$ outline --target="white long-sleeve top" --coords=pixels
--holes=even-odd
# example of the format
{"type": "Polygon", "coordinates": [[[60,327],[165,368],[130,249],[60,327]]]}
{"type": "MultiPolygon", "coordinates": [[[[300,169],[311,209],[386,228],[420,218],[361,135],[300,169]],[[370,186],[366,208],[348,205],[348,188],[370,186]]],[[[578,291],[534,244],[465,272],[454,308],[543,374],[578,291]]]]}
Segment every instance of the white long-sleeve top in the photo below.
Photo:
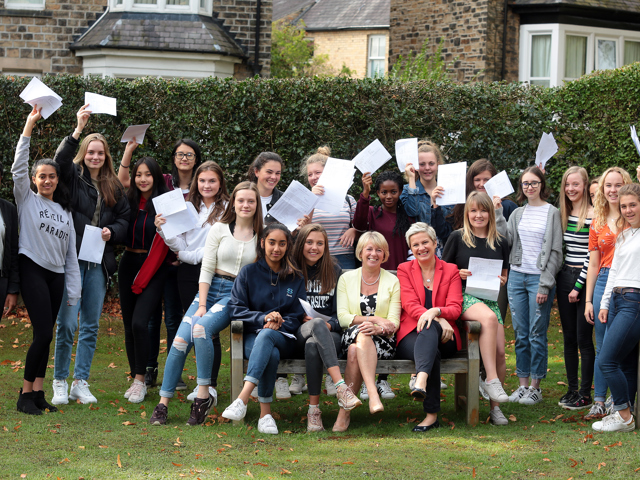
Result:
{"type": "Polygon", "coordinates": [[[166,239],[162,230],[157,231],[170,249],[177,253],[180,261],[192,265],[196,265],[202,262],[205,244],[210,229],[212,225],[206,221],[215,206],[214,202],[208,209],[202,201],[198,215],[198,221],[195,227],[189,231],[171,238],[166,239]]]}
{"type": "Polygon", "coordinates": [[[81,282],[76,250],[76,237],[72,214],[57,203],[33,192],[30,188],[30,182],[28,161],[29,155],[30,137],[21,136],[16,149],[14,162],[11,169],[14,183],[14,194],[17,206],[20,230],[19,241],[19,254],[24,254],[40,266],[52,272],[65,274],[65,282],[70,305],[75,305],[81,296],[81,282]]]}
{"type": "Polygon", "coordinates": [[[235,276],[237,276],[241,268],[246,265],[254,262],[256,258],[256,251],[257,237],[255,234],[251,240],[247,241],[241,241],[234,238],[231,232],[228,224],[218,222],[211,227],[207,236],[199,279],[199,283],[204,283],[211,284],[212,278],[216,269],[221,270],[235,276]]]}
{"type": "Polygon", "coordinates": [[[640,230],[629,228],[620,233],[617,239],[612,264],[605,289],[600,306],[601,309],[609,310],[610,301],[613,289],[614,287],[629,288],[640,288],[640,272],[637,261],[640,255],[640,230]]]}

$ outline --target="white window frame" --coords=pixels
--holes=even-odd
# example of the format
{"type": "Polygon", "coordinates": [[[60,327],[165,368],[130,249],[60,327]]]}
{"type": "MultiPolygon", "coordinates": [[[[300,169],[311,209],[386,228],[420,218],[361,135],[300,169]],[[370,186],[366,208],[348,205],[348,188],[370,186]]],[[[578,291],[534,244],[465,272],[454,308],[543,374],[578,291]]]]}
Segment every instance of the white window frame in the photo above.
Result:
{"type": "Polygon", "coordinates": [[[201,0],[189,0],[189,5],[169,5],[166,0],[156,0],[156,4],[136,4],[134,0],[122,0],[122,3],[118,4],[118,0],[109,0],[110,10],[117,12],[123,11],[132,12],[174,13],[175,14],[184,13],[212,15],[212,0],[204,0],[205,4],[205,8],[200,7],[201,0]]]}
{"type": "Polygon", "coordinates": [[[387,72],[386,63],[386,54],[388,46],[388,41],[385,34],[374,34],[368,36],[367,47],[367,70],[366,74],[368,78],[374,78],[373,72],[371,72],[370,67],[370,61],[378,61],[382,60],[383,66],[382,71],[382,75],[379,77],[384,77],[387,72]],[[382,56],[372,56],[371,53],[372,43],[374,39],[379,39],[382,38],[385,42],[383,54],[382,56]]]}
{"type": "Polygon", "coordinates": [[[640,41],[640,32],[636,31],[562,24],[538,24],[536,25],[521,25],[520,30],[519,67],[519,81],[528,83],[531,79],[530,73],[531,55],[531,39],[532,35],[547,34],[552,34],[551,51],[551,63],[550,70],[551,76],[550,87],[562,85],[564,81],[575,80],[567,78],[565,73],[566,35],[587,36],[587,55],[585,69],[585,75],[597,70],[596,61],[596,39],[612,40],[616,42],[616,68],[623,66],[624,58],[624,41],[640,41]]]}
{"type": "Polygon", "coordinates": [[[5,8],[15,10],[45,10],[45,0],[42,0],[38,3],[23,3],[16,0],[5,0],[5,8]]]}

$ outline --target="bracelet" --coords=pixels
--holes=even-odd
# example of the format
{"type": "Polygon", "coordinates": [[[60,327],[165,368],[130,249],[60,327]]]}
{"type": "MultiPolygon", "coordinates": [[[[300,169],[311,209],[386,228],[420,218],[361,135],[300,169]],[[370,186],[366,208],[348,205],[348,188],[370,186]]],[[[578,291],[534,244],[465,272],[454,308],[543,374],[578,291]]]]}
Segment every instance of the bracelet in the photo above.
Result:
{"type": "Polygon", "coordinates": [[[126,168],[126,169],[130,168],[130,164],[125,166],[125,164],[124,166],[121,162],[120,167],[126,168]]]}
{"type": "Polygon", "coordinates": [[[586,300],[585,303],[594,303],[592,301],[588,300],[586,300]]]}

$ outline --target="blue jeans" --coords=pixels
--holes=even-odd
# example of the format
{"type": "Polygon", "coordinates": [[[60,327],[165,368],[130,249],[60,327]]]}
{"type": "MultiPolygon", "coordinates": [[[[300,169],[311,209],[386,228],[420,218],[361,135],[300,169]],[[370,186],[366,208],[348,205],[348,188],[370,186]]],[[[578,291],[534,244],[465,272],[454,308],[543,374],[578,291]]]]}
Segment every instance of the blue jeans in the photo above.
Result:
{"type": "Polygon", "coordinates": [[[602,373],[608,384],[613,398],[614,410],[622,410],[631,406],[634,402],[637,385],[637,371],[638,343],[640,339],[640,293],[627,293],[623,294],[613,293],[611,298],[608,316],[608,327],[605,340],[598,358],[598,364],[602,373]]]}
{"type": "Polygon", "coordinates": [[[598,365],[598,357],[599,353],[602,348],[606,333],[609,323],[603,324],[598,320],[601,300],[605,289],[609,273],[610,268],[601,268],[598,274],[593,294],[592,300],[594,315],[594,323],[596,347],[596,352],[594,372],[594,401],[605,402],[608,387],[607,382],[602,373],[598,365]]]}
{"type": "Polygon", "coordinates": [[[508,281],[508,294],[515,336],[516,366],[516,373],[519,378],[541,379],[546,378],[548,358],[547,332],[550,319],[550,314],[555,292],[555,285],[550,291],[544,304],[537,304],[536,299],[538,291],[540,275],[523,273],[511,270],[508,281]]]}
{"type": "Polygon", "coordinates": [[[208,310],[202,318],[193,317],[199,306],[199,293],[195,298],[185,315],[176,334],[176,339],[184,340],[172,343],[165,366],[163,380],[160,392],[161,397],[172,398],[177,384],[181,376],[187,356],[193,345],[192,330],[196,341],[196,360],[198,376],[197,385],[211,385],[211,372],[213,361],[213,347],[211,339],[212,333],[218,333],[229,325],[231,319],[226,306],[230,298],[230,293],[234,282],[214,276],[208,292],[206,305],[208,310]],[[203,327],[203,322],[219,330],[212,332],[203,327]],[[208,348],[202,348],[204,344],[208,344],[208,348]],[[192,326],[194,320],[196,324],[192,326]]]}
{"type": "MultiPolygon", "coordinates": [[[[167,335],[167,348],[170,349],[183,315],[182,307],[182,303],[180,299],[177,278],[177,267],[172,265],[168,267],[169,272],[166,278],[163,291],[164,305],[164,318],[167,335]]],[[[148,350],[149,354],[147,363],[147,367],[154,368],[158,366],[158,360],[162,319],[162,305],[160,305],[151,317],[148,324],[149,338],[148,350]]]]}
{"type": "Polygon", "coordinates": [[[334,257],[337,261],[340,266],[343,270],[348,269],[356,269],[355,256],[352,252],[351,254],[334,255],[334,257]]]}
{"type": "Polygon", "coordinates": [[[258,385],[258,398],[260,403],[271,403],[273,399],[273,392],[275,385],[278,366],[281,357],[288,358],[293,355],[295,349],[296,341],[275,330],[265,328],[256,333],[252,332],[244,335],[244,356],[249,359],[245,380],[258,385]]]}
{"type": "Polygon", "coordinates": [[[106,292],[106,278],[101,264],[97,264],[79,260],[79,266],[81,278],[82,296],[75,306],[67,306],[68,295],[65,287],[61,306],[57,318],[57,324],[54,367],[54,379],[63,380],[68,379],[74,336],[79,323],[79,329],[74,370],[74,379],[83,380],[88,380],[92,361],[95,351],[101,313],[106,292]]]}

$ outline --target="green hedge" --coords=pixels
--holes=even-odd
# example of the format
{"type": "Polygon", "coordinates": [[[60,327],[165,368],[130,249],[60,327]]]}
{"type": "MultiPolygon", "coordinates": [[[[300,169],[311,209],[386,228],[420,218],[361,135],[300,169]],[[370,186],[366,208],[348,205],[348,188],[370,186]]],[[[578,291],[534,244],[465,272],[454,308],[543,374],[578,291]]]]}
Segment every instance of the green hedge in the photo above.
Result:
{"type": "MultiPolygon", "coordinates": [[[[85,90],[118,98],[118,116],[98,115],[91,118],[85,133],[99,131],[110,140],[112,154],[118,162],[125,146],[118,141],[126,127],[131,124],[152,123],[144,142],[135,155],[153,155],[169,172],[171,147],[179,137],[190,137],[201,144],[206,159],[214,160],[222,165],[232,186],[242,179],[250,162],[260,151],[269,150],[280,153],[286,164],[281,187],[297,177],[302,158],[324,144],[330,145],[334,157],[350,159],[377,137],[393,155],[395,140],[411,136],[427,137],[441,144],[449,162],[489,158],[499,170],[507,169],[513,179],[534,157],[538,141],[543,131],[552,131],[560,143],[560,151],[548,166],[552,183],[557,185],[565,167],[571,164],[585,165],[594,176],[613,163],[634,171],[638,158],[629,136],[629,125],[637,122],[639,110],[640,64],[596,74],[554,89],[500,83],[465,85],[419,82],[401,83],[383,79],[354,80],[345,78],[282,80],[256,78],[240,82],[211,78],[200,81],[169,80],[146,78],[131,81],[70,76],[47,76],[42,80],[63,98],[64,106],[47,120],[39,122],[32,143],[32,159],[53,155],[60,140],[75,129],[75,113],[82,104],[85,90]]],[[[7,180],[15,146],[29,109],[18,96],[30,79],[0,76],[0,109],[5,126],[0,133],[0,144],[7,180]]],[[[9,198],[11,182],[5,180],[1,194],[9,198]]],[[[396,168],[394,157],[386,168],[396,168]]],[[[360,191],[357,179],[353,193],[360,191]]]]}

